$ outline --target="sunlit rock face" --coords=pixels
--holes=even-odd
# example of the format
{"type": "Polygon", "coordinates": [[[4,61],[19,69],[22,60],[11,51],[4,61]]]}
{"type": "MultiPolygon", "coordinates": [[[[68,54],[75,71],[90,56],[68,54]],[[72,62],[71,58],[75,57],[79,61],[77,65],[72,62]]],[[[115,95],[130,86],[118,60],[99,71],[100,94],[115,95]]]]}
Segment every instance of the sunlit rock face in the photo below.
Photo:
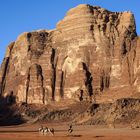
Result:
{"type": "Polygon", "coordinates": [[[16,97],[16,101],[19,102],[35,103],[46,104],[54,100],[56,101],[69,99],[82,100],[93,100],[96,94],[106,91],[110,91],[115,89],[122,90],[123,88],[132,89],[136,92],[140,91],[140,50],[139,48],[140,44],[140,38],[137,37],[134,17],[131,12],[111,12],[105,9],[96,6],[84,5],[80,5],[69,10],[63,20],[58,22],[55,30],[41,30],[24,33],[18,37],[16,41],[12,43],[8,46],[7,51],[0,70],[0,93],[2,96],[6,96],[12,93],[16,97]]]}

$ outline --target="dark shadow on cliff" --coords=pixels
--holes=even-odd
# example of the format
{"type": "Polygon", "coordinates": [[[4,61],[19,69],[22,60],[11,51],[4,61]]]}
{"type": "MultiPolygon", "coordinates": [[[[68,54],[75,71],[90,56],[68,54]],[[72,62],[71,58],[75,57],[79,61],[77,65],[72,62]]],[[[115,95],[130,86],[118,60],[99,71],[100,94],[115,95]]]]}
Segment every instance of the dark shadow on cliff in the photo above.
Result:
{"type": "Polygon", "coordinates": [[[4,126],[17,125],[21,124],[25,122],[17,108],[16,104],[15,103],[15,97],[12,92],[11,94],[6,96],[7,97],[0,97],[0,126],[4,126]]]}

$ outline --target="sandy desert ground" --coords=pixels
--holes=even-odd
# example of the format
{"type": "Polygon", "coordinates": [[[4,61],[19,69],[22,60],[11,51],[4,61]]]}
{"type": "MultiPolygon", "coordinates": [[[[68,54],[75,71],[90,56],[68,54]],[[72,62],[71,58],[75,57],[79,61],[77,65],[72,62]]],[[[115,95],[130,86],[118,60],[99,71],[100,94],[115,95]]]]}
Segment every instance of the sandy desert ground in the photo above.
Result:
{"type": "Polygon", "coordinates": [[[70,135],[67,134],[68,125],[59,124],[51,126],[49,124],[49,127],[53,127],[55,130],[55,134],[56,135],[52,136],[49,134],[44,135],[38,132],[39,124],[30,125],[28,124],[24,125],[14,126],[0,127],[0,140],[140,140],[140,131],[139,129],[135,130],[131,130],[130,128],[105,128],[104,126],[104,128],[87,125],[74,126],[73,128],[74,130],[72,134],[70,135]]]}

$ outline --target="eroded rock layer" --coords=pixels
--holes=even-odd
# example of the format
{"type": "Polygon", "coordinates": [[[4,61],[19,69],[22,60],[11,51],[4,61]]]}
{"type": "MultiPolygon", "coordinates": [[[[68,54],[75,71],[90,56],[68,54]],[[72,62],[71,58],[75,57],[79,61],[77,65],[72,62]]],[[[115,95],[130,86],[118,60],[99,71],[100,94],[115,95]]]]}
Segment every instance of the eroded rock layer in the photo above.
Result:
{"type": "Polygon", "coordinates": [[[4,97],[11,95],[15,97],[17,102],[37,103],[46,104],[53,100],[57,101],[69,99],[84,100],[94,100],[99,93],[107,91],[120,90],[125,89],[130,90],[130,92],[140,92],[140,55],[139,49],[140,43],[140,38],[137,37],[134,17],[131,12],[124,12],[120,13],[107,11],[107,10],[96,6],[84,5],[80,5],[68,11],[65,18],[58,23],[55,30],[47,31],[49,30],[40,30],[31,32],[27,32],[20,35],[15,42],[12,43],[8,46],[7,51],[0,70],[0,94],[4,97]]]}

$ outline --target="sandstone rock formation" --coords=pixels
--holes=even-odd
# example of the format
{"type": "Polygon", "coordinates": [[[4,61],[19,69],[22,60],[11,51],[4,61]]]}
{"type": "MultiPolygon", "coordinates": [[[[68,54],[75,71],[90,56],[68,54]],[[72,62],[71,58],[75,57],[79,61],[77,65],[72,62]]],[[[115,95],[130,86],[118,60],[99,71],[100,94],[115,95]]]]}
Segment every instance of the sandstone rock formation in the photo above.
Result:
{"type": "Polygon", "coordinates": [[[140,38],[137,37],[134,16],[131,12],[111,12],[105,9],[96,6],[84,5],[80,5],[68,11],[64,19],[59,22],[54,30],[41,30],[30,32],[26,32],[20,35],[15,42],[12,43],[8,46],[5,57],[1,66],[0,73],[0,96],[6,97],[12,93],[16,98],[16,102],[37,103],[46,104],[54,100],[56,101],[69,99],[84,100],[93,100],[98,93],[107,92],[112,92],[115,90],[126,90],[132,92],[140,92],[140,48],[139,50],[140,42],[140,38]]]}

